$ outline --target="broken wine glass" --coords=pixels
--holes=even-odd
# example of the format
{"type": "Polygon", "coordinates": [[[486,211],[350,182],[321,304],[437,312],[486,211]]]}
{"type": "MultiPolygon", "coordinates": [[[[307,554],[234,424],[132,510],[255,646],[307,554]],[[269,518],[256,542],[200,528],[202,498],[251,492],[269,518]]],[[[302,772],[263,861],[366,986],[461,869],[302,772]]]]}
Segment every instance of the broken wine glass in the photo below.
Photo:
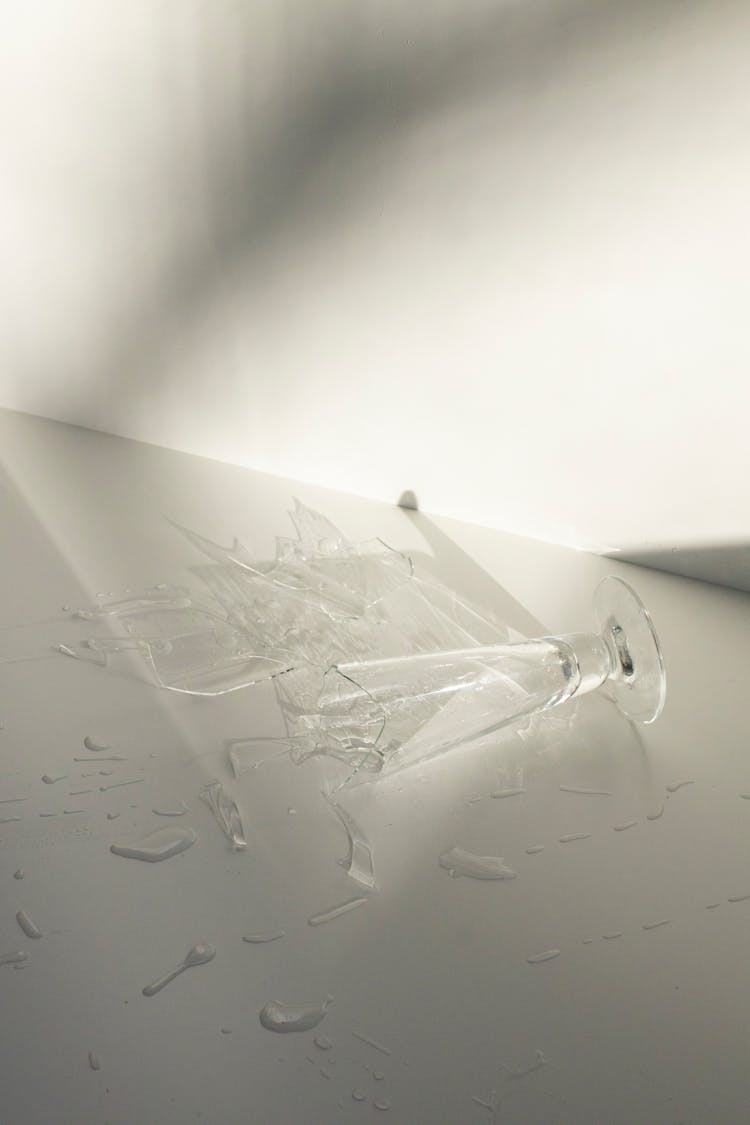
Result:
{"type": "Polygon", "coordinates": [[[516,642],[333,665],[325,674],[315,710],[308,718],[311,736],[352,765],[349,781],[362,770],[371,775],[402,768],[489,734],[512,721],[537,713],[606,685],[616,705],[628,718],[645,724],[655,721],[664,705],[666,682],[660,645],[648,612],[635,592],[624,580],[609,575],[597,586],[593,601],[600,631],[593,633],[570,633],[516,642]]]}

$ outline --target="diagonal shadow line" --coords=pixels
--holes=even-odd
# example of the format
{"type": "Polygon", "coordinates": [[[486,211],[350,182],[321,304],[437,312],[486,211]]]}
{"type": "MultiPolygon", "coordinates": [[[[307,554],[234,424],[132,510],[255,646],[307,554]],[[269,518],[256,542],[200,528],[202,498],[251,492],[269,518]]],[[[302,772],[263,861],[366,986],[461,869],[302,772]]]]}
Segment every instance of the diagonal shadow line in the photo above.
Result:
{"type": "Polygon", "coordinates": [[[547,635],[549,630],[466,552],[425,514],[417,510],[402,509],[432,549],[435,558],[429,560],[444,582],[480,605],[486,605],[507,624],[527,638],[547,635]]]}
{"type": "MultiPolygon", "coordinates": [[[[92,379],[96,370],[107,372],[110,417],[118,417],[122,409],[138,409],[138,401],[152,390],[154,361],[241,268],[263,272],[262,258],[296,220],[313,227],[328,220],[328,214],[307,215],[309,181],[330,159],[337,159],[337,189],[325,206],[335,219],[343,202],[372,187],[373,165],[353,159],[353,155],[404,131],[412,122],[484,90],[499,96],[509,87],[551,82],[583,44],[589,47],[615,27],[624,37],[637,33],[644,13],[685,9],[685,0],[639,0],[628,7],[626,17],[618,0],[572,0],[543,6],[542,12],[502,4],[469,20],[444,41],[396,41],[373,62],[368,53],[373,30],[350,9],[342,8],[322,58],[311,67],[304,50],[286,60],[292,79],[267,129],[256,134],[256,143],[230,127],[214,113],[206,90],[205,151],[209,236],[184,248],[167,269],[156,292],[150,288],[129,318],[119,339],[105,342],[99,355],[91,355],[92,379]]],[[[237,119],[252,121],[258,117],[257,101],[249,82],[238,97],[237,119]]],[[[60,402],[69,405],[64,379],[60,379],[60,402]]]]}

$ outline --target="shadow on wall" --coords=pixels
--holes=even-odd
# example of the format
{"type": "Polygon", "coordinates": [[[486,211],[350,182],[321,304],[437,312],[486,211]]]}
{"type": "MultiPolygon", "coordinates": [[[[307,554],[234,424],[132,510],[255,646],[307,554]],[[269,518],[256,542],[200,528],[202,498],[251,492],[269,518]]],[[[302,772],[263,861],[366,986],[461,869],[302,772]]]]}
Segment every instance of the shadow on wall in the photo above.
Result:
{"type": "MultiPolygon", "coordinates": [[[[625,12],[618,0],[549,0],[534,7],[518,3],[489,4],[476,1],[453,13],[418,4],[409,14],[383,14],[380,7],[332,3],[287,7],[272,23],[266,88],[257,79],[258,14],[252,5],[228,10],[222,6],[203,17],[206,27],[187,26],[199,21],[189,8],[179,26],[161,28],[165,39],[164,74],[154,76],[182,133],[203,188],[202,207],[196,208],[191,239],[165,248],[166,261],[153,285],[130,276],[120,290],[123,308],[114,311],[111,328],[86,342],[89,353],[71,360],[88,368],[87,390],[106,400],[107,418],[127,419],[142,412],[164,370],[158,361],[241,271],[263,279],[269,250],[283,238],[317,236],[364,192],[373,192],[388,179],[388,143],[415,121],[484,92],[500,98],[507,89],[553,83],[559,66],[569,66],[572,54],[622,30],[628,34],[658,11],[685,10],[684,0],[631,3],[625,12]],[[331,193],[310,198],[310,182],[321,168],[333,165],[331,193]],[[180,69],[191,71],[192,98],[180,104],[180,69]]],[[[72,396],[62,371],[57,381],[57,402],[38,402],[39,413],[70,417],[72,396]]],[[[142,231],[158,247],[159,231],[142,231]]]]}
{"type": "Polygon", "coordinates": [[[671,546],[667,545],[629,549],[622,552],[607,553],[608,557],[744,591],[750,592],[750,544],[738,542],[671,546]]]}

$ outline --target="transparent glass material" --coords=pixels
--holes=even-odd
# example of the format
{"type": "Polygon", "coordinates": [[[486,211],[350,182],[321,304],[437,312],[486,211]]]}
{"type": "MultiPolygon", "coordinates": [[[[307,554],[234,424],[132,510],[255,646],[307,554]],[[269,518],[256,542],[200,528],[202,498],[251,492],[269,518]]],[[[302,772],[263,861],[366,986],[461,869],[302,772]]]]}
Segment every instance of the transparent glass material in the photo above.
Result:
{"type": "Polygon", "coordinates": [[[311,736],[352,766],[352,776],[360,771],[371,774],[405,767],[489,734],[510,722],[544,710],[606,685],[619,709],[629,718],[646,724],[655,720],[663,708],[666,684],[660,645],[647,611],[630,585],[611,575],[597,587],[594,602],[599,631],[383,659],[335,664],[326,672],[313,715],[309,716],[311,736]]]}
{"type": "Polygon", "coordinates": [[[59,647],[67,655],[103,664],[114,670],[125,660],[129,670],[169,690],[198,695],[218,695],[269,680],[274,682],[295,761],[314,753],[340,754],[337,746],[321,747],[310,737],[309,723],[301,717],[315,705],[324,671],[335,663],[503,641],[510,638],[510,631],[484,611],[470,605],[435,579],[415,576],[411,558],[376,538],[354,543],[322,515],[297,502],[290,514],[298,538],[277,537],[274,559],[258,559],[236,538],[226,547],[179,525],[173,525],[210,562],[191,568],[204,585],[201,593],[184,586],[164,584],[124,596],[101,596],[95,608],[78,610],[72,615],[98,627],[85,641],[59,647]]]}

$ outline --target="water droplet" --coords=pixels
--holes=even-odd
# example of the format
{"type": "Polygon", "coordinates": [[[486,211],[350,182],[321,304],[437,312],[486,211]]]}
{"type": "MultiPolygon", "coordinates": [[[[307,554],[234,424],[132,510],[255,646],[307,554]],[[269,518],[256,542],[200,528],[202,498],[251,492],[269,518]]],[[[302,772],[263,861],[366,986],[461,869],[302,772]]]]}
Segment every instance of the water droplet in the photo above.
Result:
{"type": "Polygon", "coordinates": [[[220,1030],[221,1034],[228,1035],[232,1033],[232,1029],[225,1027],[221,1027],[220,1030]]]}
{"type": "Polygon", "coordinates": [[[361,1042],[365,1043],[386,1056],[390,1056],[392,1053],[391,1049],[379,1042],[357,1031],[353,1031],[352,1036],[361,1042]]]}
{"type": "Polygon", "coordinates": [[[38,939],[42,937],[42,932],[37,926],[25,910],[21,910],[16,913],[16,919],[20,927],[29,938],[38,939]]]}
{"type": "Polygon", "coordinates": [[[188,809],[184,802],[181,802],[181,807],[172,809],[162,809],[154,807],[152,810],[155,815],[166,817],[179,817],[185,815],[188,809]]]}
{"type": "Polygon", "coordinates": [[[609,932],[602,935],[603,940],[613,940],[619,938],[623,936],[623,931],[615,931],[613,932],[609,932]]]}
{"type": "Polygon", "coordinates": [[[542,963],[560,956],[561,952],[559,949],[552,949],[536,954],[527,956],[526,960],[530,964],[542,963]]]}
{"type": "Polygon", "coordinates": [[[590,938],[586,938],[582,939],[582,944],[592,944],[594,940],[595,939],[588,937],[590,938]]]}
{"type": "Polygon", "coordinates": [[[465,850],[459,847],[455,847],[439,855],[439,865],[449,871],[451,877],[455,878],[463,876],[471,878],[486,880],[504,880],[516,878],[516,872],[505,865],[502,857],[482,856],[465,850]]]}
{"type": "Polygon", "coordinates": [[[153,863],[162,861],[177,855],[191,847],[197,841],[197,835],[192,828],[173,827],[171,826],[158,829],[132,844],[111,845],[110,850],[114,855],[153,863]]]}
{"type": "Polygon", "coordinates": [[[41,780],[46,784],[53,784],[61,780],[65,779],[68,775],[51,775],[46,773],[42,775],[41,780]]]}
{"type": "Polygon", "coordinates": [[[14,822],[18,822],[22,820],[22,818],[18,816],[12,816],[0,818],[0,824],[5,824],[14,822]]]}
{"type": "Polygon", "coordinates": [[[526,854],[533,855],[541,853],[544,849],[545,846],[541,844],[535,844],[537,845],[532,845],[526,848],[526,854]]]}
{"type": "Polygon", "coordinates": [[[490,793],[491,799],[503,799],[521,795],[526,793],[526,788],[506,788],[496,790],[490,793]]]}
{"type": "Polygon", "coordinates": [[[341,916],[365,904],[368,900],[362,897],[358,897],[347,901],[332,907],[324,911],[311,915],[308,919],[308,925],[315,927],[324,924],[341,916]]]}
{"type": "Polygon", "coordinates": [[[217,821],[225,834],[232,844],[235,850],[241,850],[247,847],[242,821],[237,805],[224,789],[223,785],[217,779],[205,785],[201,790],[199,796],[211,809],[217,821]]]}
{"type": "Polygon", "coordinates": [[[23,868],[18,868],[14,873],[14,878],[17,880],[22,880],[25,876],[25,872],[23,868]]]}
{"type": "Polygon", "coordinates": [[[125,756],[119,755],[110,755],[108,756],[100,756],[96,758],[92,758],[79,756],[74,756],[73,761],[77,763],[90,763],[95,762],[100,763],[103,761],[113,761],[120,762],[129,760],[125,756]]]}
{"type": "Polygon", "coordinates": [[[591,838],[591,833],[572,833],[561,836],[558,841],[563,844],[580,840],[591,838]]]}
{"type": "Polygon", "coordinates": [[[91,793],[93,790],[90,788],[74,791],[69,791],[69,795],[83,795],[91,793]]]}
{"type": "Polygon", "coordinates": [[[63,815],[74,815],[83,813],[87,810],[81,809],[69,809],[65,808],[63,811],[63,815]]]}
{"type": "Polygon", "coordinates": [[[314,1042],[317,1047],[322,1050],[330,1050],[333,1046],[333,1042],[325,1035],[321,1033],[317,1033],[314,1037],[314,1042]]]}
{"type": "Polygon", "coordinates": [[[275,941],[285,936],[285,930],[277,930],[273,931],[266,931],[250,933],[243,936],[243,941],[252,944],[261,944],[275,941]]]}
{"type": "Polygon", "coordinates": [[[309,1030],[317,1026],[325,1016],[328,1008],[333,1001],[333,997],[329,995],[323,1003],[313,1004],[291,1004],[272,1001],[264,1005],[259,1014],[260,1023],[267,1030],[282,1033],[300,1032],[309,1030]]]}
{"type": "Polygon", "coordinates": [[[0,799],[0,805],[5,804],[25,802],[30,798],[24,797],[14,797],[12,798],[6,798],[0,799]]]}
{"type": "Polygon", "coordinates": [[[355,1101],[362,1102],[367,1101],[367,1096],[365,1092],[360,1089],[355,1088],[352,1092],[352,1097],[355,1101]]]}
{"type": "Polygon", "coordinates": [[[129,786],[135,784],[141,783],[146,779],[142,778],[132,779],[102,786],[99,787],[100,792],[105,792],[115,788],[129,786]]]}
{"type": "Polygon", "coordinates": [[[744,901],[750,899],[750,894],[745,894],[729,897],[727,901],[730,903],[736,903],[744,901]]]}
{"type": "Polygon", "coordinates": [[[122,814],[119,812],[108,812],[106,815],[108,820],[113,820],[119,817],[122,814]]]}
{"type": "Polygon", "coordinates": [[[29,960],[29,954],[24,951],[14,951],[4,954],[0,954],[0,966],[10,964],[18,964],[26,962],[29,960]]]}
{"type": "Polygon", "coordinates": [[[101,1062],[99,1057],[97,1053],[90,1051],[88,1054],[88,1059],[91,1070],[97,1071],[101,1069],[101,1062]]]}
{"type": "Polygon", "coordinates": [[[142,994],[147,997],[152,997],[164,988],[170,982],[187,969],[208,963],[216,956],[216,950],[210,943],[199,943],[192,947],[182,962],[173,970],[142,989],[142,994]]]}
{"type": "Polygon", "coordinates": [[[99,752],[111,749],[110,745],[95,739],[88,735],[83,738],[83,744],[85,748],[93,752],[99,752]]]}
{"type": "Polygon", "coordinates": [[[374,1108],[380,1111],[384,1112],[390,1110],[390,1102],[385,1099],[378,1099],[373,1102],[374,1108]]]}
{"type": "Polygon", "coordinates": [[[705,908],[705,909],[712,910],[717,908],[722,904],[719,902],[713,902],[715,903],[707,904],[705,908]]]}
{"type": "Polygon", "coordinates": [[[682,779],[666,784],[667,793],[674,793],[683,787],[694,784],[694,779],[682,779]]]}
{"type": "Polygon", "coordinates": [[[646,931],[653,930],[669,924],[671,920],[667,919],[662,919],[657,921],[643,924],[642,929],[646,931]]]}
{"type": "Polygon", "coordinates": [[[380,1081],[384,1080],[385,1076],[384,1072],[380,1071],[373,1071],[373,1077],[376,1081],[380,1081]]]}
{"type": "Polygon", "coordinates": [[[297,814],[297,809],[293,807],[289,807],[287,810],[287,814],[291,816],[296,816],[297,814]]]}
{"type": "Polygon", "coordinates": [[[560,785],[559,790],[566,793],[583,795],[598,796],[605,796],[609,797],[613,795],[611,791],[567,785],[560,785]]]}
{"type": "Polygon", "coordinates": [[[613,826],[613,830],[617,832],[621,832],[633,827],[638,824],[638,820],[631,820],[629,821],[623,822],[613,826]]]}
{"type": "Polygon", "coordinates": [[[664,804],[662,803],[654,812],[646,814],[646,819],[650,821],[654,821],[662,817],[664,810],[664,804]]]}

